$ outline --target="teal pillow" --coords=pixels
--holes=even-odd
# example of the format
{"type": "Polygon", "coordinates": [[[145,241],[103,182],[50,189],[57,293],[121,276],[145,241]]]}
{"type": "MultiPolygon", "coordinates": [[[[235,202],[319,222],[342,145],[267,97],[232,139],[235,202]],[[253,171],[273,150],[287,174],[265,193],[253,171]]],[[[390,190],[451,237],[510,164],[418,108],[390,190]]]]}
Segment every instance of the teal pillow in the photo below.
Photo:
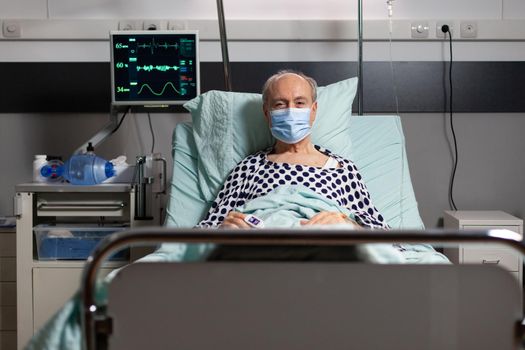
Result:
{"type": "Polygon", "coordinates": [[[357,78],[350,78],[318,89],[318,110],[316,119],[312,128],[312,141],[313,143],[324,147],[341,156],[349,155],[352,148],[352,143],[349,134],[351,123],[352,106],[357,90],[357,78]]]}
{"type": "MultiPolygon", "coordinates": [[[[192,118],[194,139],[199,151],[197,159],[199,178],[202,194],[207,201],[213,201],[218,191],[229,173],[235,165],[248,155],[272,145],[274,141],[263,113],[261,94],[217,91],[209,91],[188,102],[184,106],[191,114],[192,118]]],[[[351,108],[357,89],[357,78],[351,78],[318,89],[318,113],[312,129],[312,143],[325,147],[338,154],[348,154],[351,147],[348,131],[350,127],[351,108]]]]}

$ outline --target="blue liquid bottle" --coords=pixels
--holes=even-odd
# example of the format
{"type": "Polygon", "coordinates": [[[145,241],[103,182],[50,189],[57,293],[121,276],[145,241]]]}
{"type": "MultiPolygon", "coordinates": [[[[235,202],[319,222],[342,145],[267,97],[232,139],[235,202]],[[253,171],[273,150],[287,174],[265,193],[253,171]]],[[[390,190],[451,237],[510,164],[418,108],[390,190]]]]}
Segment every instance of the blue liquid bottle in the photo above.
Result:
{"type": "Polygon", "coordinates": [[[110,162],[93,154],[85,153],[87,154],[82,154],[74,155],[64,163],[63,170],[61,176],[74,185],[93,185],[98,184],[115,175],[114,165],[110,162]]]}

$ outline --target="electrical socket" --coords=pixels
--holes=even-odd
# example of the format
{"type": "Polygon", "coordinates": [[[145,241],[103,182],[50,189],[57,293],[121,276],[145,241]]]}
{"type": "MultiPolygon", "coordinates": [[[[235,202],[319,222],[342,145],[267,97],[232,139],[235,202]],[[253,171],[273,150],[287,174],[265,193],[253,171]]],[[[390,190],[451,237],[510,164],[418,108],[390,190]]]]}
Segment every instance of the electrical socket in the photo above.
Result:
{"type": "Polygon", "coordinates": [[[159,20],[146,20],[143,22],[143,26],[142,29],[147,30],[160,30],[161,28],[161,21],[159,20]]]}
{"type": "Polygon", "coordinates": [[[411,34],[412,38],[417,38],[421,39],[428,38],[429,36],[429,27],[428,22],[424,21],[420,21],[422,22],[412,22],[411,25],[411,34]]]}
{"type": "Polygon", "coordinates": [[[184,30],[188,28],[188,26],[187,21],[183,21],[179,20],[180,21],[173,20],[175,21],[169,21],[168,24],[168,30],[184,30]]]}
{"type": "Polygon", "coordinates": [[[119,21],[118,29],[121,30],[141,30],[143,25],[142,21],[134,20],[123,20],[119,21]]]}
{"type": "Polygon", "coordinates": [[[477,22],[473,21],[462,21],[460,24],[460,34],[461,38],[476,38],[477,36],[477,32],[478,28],[477,26],[477,22]]]}
{"type": "MultiPolygon", "coordinates": [[[[444,34],[441,29],[443,25],[448,25],[451,37],[454,37],[454,29],[453,22],[451,21],[441,21],[436,23],[436,37],[440,39],[445,39],[445,32],[444,34]]],[[[447,38],[449,38],[448,34],[446,37],[447,38]]]]}
{"type": "Polygon", "coordinates": [[[15,21],[4,21],[2,27],[3,36],[7,38],[20,38],[21,36],[21,25],[19,22],[15,21]]]}

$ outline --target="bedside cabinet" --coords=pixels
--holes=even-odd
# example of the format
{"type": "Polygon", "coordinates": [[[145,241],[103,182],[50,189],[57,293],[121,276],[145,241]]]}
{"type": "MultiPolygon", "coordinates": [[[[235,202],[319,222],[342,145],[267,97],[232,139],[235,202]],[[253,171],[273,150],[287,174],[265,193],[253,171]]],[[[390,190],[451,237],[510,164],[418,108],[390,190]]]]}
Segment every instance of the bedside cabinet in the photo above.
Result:
{"type": "MultiPolygon", "coordinates": [[[[103,184],[92,186],[74,186],[66,184],[17,184],[15,197],[17,218],[16,235],[16,288],[17,311],[16,315],[17,349],[23,349],[31,338],[64,304],[79,289],[81,277],[85,263],[85,259],[75,259],[73,254],[70,259],[44,257],[38,237],[37,230],[41,225],[64,226],[72,241],[81,242],[75,239],[67,227],[89,227],[109,224],[134,227],[135,193],[129,184],[103,184]]],[[[100,274],[107,274],[114,269],[125,265],[129,261],[106,261],[100,270],[100,274]]],[[[86,253],[81,246],[68,246],[67,251],[73,253],[79,251],[86,253]]],[[[48,249],[51,255],[60,253],[58,242],[55,250],[48,249]]]]}
{"type": "MultiPolygon", "coordinates": [[[[500,266],[512,273],[522,286],[523,274],[523,257],[518,253],[509,248],[488,245],[486,246],[480,245],[472,246],[460,244],[457,248],[445,248],[444,253],[453,263],[492,264],[500,266]]],[[[523,236],[523,220],[501,211],[444,211],[444,227],[448,229],[475,230],[502,229],[507,229],[517,233],[523,236]]]]}

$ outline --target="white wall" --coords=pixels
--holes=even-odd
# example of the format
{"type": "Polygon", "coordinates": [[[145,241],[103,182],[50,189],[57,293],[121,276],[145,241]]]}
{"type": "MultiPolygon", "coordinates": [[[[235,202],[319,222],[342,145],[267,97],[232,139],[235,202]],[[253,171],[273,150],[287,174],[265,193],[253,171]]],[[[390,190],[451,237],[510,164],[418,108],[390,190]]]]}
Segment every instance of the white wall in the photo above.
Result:
{"type": "MultiPolygon", "coordinates": [[[[73,1],[69,0],[0,0],[0,21],[12,19],[34,20],[36,30],[42,29],[43,37],[37,40],[7,40],[0,35],[0,62],[39,61],[109,61],[107,40],[76,40],[74,36],[67,40],[45,37],[45,30],[71,32],[96,30],[91,26],[101,24],[115,27],[120,19],[162,19],[165,26],[171,20],[209,20],[206,25],[216,20],[215,0],[168,1],[106,0],[73,1]]],[[[520,134],[525,128],[525,110],[524,113],[503,115],[493,114],[459,115],[457,129],[462,160],[458,171],[456,203],[463,209],[503,209],[521,217],[525,217],[525,191],[520,174],[525,171],[521,156],[525,141],[520,134]],[[485,172],[485,166],[496,168],[494,173],[485,172]],[[491,134],[498,136],[490,141],[491,134]]],[[[104,124],[108,117],[104,114],[82,115],[0,114],[0,155],[13,163],[3,163],[0,187],[0,215],[11,215],[14,184],[31,180],[31,164],[34,153],[66,154],[82,143],[104,124]]],[[[466,61],[523,61],[525,57],[525,37],[506,41],[505,27],[525,20],[525,0],[395,0],[394,5],[394,20],[402,26],[413,20],[477,20],[480,24],[480,33],[496,28],[499,36],[491,39],[455,42],[455,59],[466,61]]],[[[446,116],[442,114],[414,114],[402,115],[413,181],[424,221],[429,226],[435,226],[444,209],[448,209],[447,192],[451,161],[445,130],[446,116]]],[[[248,38],[233,41],[229,44],[231,61],[356,61],[355,27],[349,37],[334,23],[321,40],[288,40],[255,41],[248,38]],[[344,35],[344,40],[331,41],[330,35],[344,35]]],[[[224,0],[227,20],[249,20],[312,19],[315,25],[326,25],[316,20],[355,19],[357,2],[327,0],[323,1],[303,0],[224,0]]],[[[136,154],[149,152],[151,142],[146,119],[141,116],[130,116],[119,132],[96,151],[107,159],[125,153],[132,160],[136,154]]],[[[448,59],[448,46],[439,41],[415,41],[406,39],[394,41],[392,58],[397,61],[437,61],[448,59]]],[[[171,132],[179,120],[188,119],[188,115],[153,115],[153,122],[157,135],[157,150],[169,157],[171,150],[171,132]]],[[[365,42],[364,60],[389,60],[389,43],[383,39],[365,42]]],[[[364,0],[364,20],[386,20],[386,1],[364,0]]],[[[221,61],[220,44],[214,38],[201,42],[202,61],[221,61]]],[[[404,35],[405,31],[394,27],[394,34],[404,35]]],[[[233,35],[241,35],[242,28],[233,29],[233,35]]]]}
{"type": "MultiPolygon", "coordinates": [[[[175,1],[171,0],[86,0],[82,1],[60,0],[0,0],[0,13],[3,18],[150,18],[199,19],[216,19],[216,2],[212,0],[175,1]]],[[[343,19],[356,18],[357,1],[327,0],[322,1],[312,0],[223,0],[227,19],[343,19]]],[[[397,0],[394,3],[395,17],[402,19],[498,19],[525,18],[525,6],[523,0],[397,0]]],[[[368,0],[363,2],[365,19],[386,19],[386,0],[368,0]]]]}

